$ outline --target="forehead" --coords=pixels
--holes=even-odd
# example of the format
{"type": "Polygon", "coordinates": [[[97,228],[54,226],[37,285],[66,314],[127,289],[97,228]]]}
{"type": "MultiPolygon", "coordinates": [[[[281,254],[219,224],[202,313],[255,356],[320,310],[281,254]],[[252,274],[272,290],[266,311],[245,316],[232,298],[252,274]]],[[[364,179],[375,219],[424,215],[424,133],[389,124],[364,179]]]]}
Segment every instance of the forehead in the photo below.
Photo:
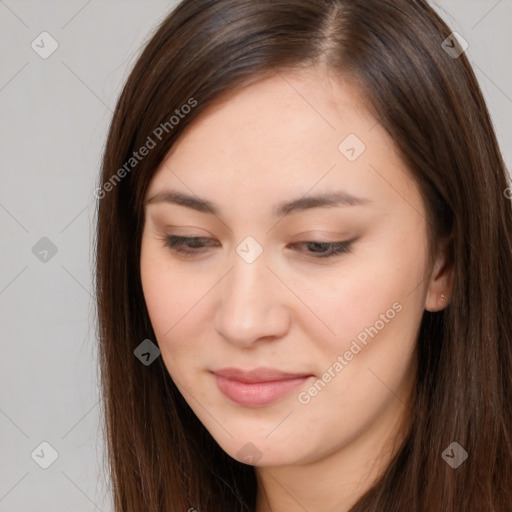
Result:
{"type": "Polygon", "coordinates": [[[318,192],[330,191],[334,188],[342,188],[352,194],[379,196],[383,201],[396,202],[401,194],[414,195],[414,185],[400,158],[393,141],[367,109],[363,98],[347,83],[318,70],[310,71],[278,72],[261,79],[244,88],[226,94],[217,102],[206,110],[185,131],[165,159],[149,187],[148,195],[157,192],[163,187],[174,185],[207,197],[212,189],[221,194],[235,194],[250,189],[254,200],[260,192],[265,195],[265,199],[276,204],[285,192],[294,197],[313,188],[318,192]]]}
{"type": "Polygon", "coordinates": [[[280,147],[286,150],[294,142],[309,140],[308,149],[322,141],[322,150],[330,146],[337,150],[339,140],[345,132],[358,133],[361,138],[367,137],[367,133],[376,125],[376,120],[367,110],[363,98],[357,95],[354,88],[321,70],[295,70],[286,72],[280,71],[263,77],[246,87],[225,93],[194,122],[173,148],[173,153],[188,150],[201,137],[207,134],[225,142],[224,147],[234,147],[231,140],[249,144],[244,149],[251,150],[262,147],[266,150],[262,156],[280,147]]]}

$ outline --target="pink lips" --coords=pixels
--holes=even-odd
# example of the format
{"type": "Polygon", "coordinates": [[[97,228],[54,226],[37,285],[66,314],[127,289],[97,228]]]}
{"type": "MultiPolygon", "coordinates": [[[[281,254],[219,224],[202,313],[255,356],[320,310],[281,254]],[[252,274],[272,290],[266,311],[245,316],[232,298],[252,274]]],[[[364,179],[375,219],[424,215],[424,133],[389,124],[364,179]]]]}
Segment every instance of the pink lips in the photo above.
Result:
{"type": "Polygon", "coordinates": [[[313,375],[309,374],[297,374],[282,372],[278,370],[267,368],[258,368],[246,371],[236,368],[224,368],[224,369],[213,371],[219,390],[227,397],[238,404],[250,407],[264,406],[273,402],[284,396],[304,382],[313,375]]]}

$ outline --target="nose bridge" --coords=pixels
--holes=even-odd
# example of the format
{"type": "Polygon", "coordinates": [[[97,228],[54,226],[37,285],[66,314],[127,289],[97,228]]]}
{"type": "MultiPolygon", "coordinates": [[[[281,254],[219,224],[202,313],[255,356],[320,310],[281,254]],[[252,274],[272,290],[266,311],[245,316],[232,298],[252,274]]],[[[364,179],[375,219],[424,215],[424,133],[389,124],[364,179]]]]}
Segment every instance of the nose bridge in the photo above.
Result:
{"type": "Polygon", "coordinates": [[[227,295],[234,299],[235,304],[240,303],[256,301],[261,294],[262,289],[266,284],[266,277],[263,272],[268,272],[266,267],[264,258],[261,257],[253,262],[249,263],[245,261],[237,254],[233,259],[233,269],[227,286],[228,288],[227,295]]]}
{"type": "Polygon", "coordinates": [[[268,261],[268,255],[263,251],[263,247],[251,237],[247,237],[236,248],[231,260],[232,270],[224,280],[221,299],[215,321],[217,331],[230,341],[235,343],[248,345],[260,337],[281,335],[286,326],[286,315],[280,303],[279,282],[267,267],[268,261]]]}
{"type": "Polygon", "coordinates": [[[257,300],[262,292],[262,288],[269,285],[267,284],[269,272],[267,268],[268,258],[268,254],[260,243],[253,236],[246,236],[236,247],[231,259],[233,270],[229,279],[228,289],[228,294],[238,303],[249,302],[257,300]]]}

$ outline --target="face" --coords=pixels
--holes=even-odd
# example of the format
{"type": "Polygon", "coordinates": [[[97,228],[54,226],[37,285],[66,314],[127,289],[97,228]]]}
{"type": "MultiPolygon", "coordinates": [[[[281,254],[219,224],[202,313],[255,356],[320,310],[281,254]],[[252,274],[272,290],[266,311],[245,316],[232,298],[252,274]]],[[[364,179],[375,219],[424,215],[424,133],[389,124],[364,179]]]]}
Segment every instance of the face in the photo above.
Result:
{"type": "Polygon", "coordinates": [[[430,293],[426,216],[420,191],[401,161],[390,137],[365,109],[363,101],[349,87],[317,70],[272,75],[228,96],[191,125],[158,170],[147,189],[141,259],[141,276],[146,304],[165,366],[188,404],[222,448],[235,459],[258,466],[296,465],[314,462],[360,445],[372,454],[395,429],[415,380],[414,354],[419,325],[430,293]]]}

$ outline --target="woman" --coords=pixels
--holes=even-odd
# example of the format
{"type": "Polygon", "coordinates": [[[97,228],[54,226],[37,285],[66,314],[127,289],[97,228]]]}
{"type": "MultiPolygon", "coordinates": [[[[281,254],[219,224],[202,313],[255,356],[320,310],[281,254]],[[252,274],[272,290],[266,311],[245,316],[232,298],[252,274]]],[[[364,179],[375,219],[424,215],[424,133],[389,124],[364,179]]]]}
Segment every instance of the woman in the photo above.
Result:
{"type": "Polygon", "coordinates": [[[459,40],[423,0],[196,0],[181,2],[160,25],[138,59],[117,104],[106,147],[98,196],[97,285],[102,382],[115,511],[292,511],[341,512],[396,511],[505,512],[512,504],[512,219],[506,171],[484,100],[459,40]]]}

